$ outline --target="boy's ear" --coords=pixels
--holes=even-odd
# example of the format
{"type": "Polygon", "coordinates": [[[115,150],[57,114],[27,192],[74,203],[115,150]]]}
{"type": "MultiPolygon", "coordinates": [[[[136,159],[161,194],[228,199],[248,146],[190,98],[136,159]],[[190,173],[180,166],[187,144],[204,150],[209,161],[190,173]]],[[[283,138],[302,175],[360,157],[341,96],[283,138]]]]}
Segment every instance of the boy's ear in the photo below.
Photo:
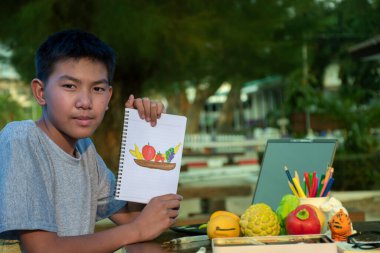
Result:
{"type": "Polygon", "coordinates": [[[109,99],[107,104],[106,111],[109,109],[109,104],[112,97],[113,89],[111,85],[109,88],[109,99]]]}
{"type": "Polygon", "coordinates": [[[45,97],[44,83],[39,79],[36,78],[31,81],[31,86],[33,95],[37,101],[39,105],[43,106],[46,104],[45,97]]]}

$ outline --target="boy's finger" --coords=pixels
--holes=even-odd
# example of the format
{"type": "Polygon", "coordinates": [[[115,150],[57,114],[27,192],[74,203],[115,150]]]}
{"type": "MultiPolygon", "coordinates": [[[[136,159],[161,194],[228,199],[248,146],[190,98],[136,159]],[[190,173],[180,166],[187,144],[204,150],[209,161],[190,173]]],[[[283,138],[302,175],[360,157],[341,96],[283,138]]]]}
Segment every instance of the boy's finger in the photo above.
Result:
{"type": "Polygon", "coordinates": [[[153,102],[152,102],[151,106],[151,110],[150,117],[151,126],[155,126],[157,123],[157,104],[153,102]]]}
{"type": "Polygon", "coordinates": [[[134,106],[138,111],[139,115],[141,119],[145,119],[144,109],[143,102],[141,98],[138,98],[134,100],[134,106]]]}
{"type": "Polygon", "coordinates": [[[168,209],[168,215],[170,218],[174,218],[174,219],[178,217],[179,213],[179,211],[174,209],[170,209],[169,211],[168,209]]]}
{"type": "Polygon", "coordinates": [[[142,100],[144,110],[145,114],[145,118],[148,123],[150,120],[150,111],[151,103],[149,98],[144,97],[142,100]]]}
{"type": "Polygon", "coordinates": [[[158,102],[157,105],[157,118],[160,118],[162,113],[165,113],[165,109],[164,105],[160,102],[158,102]]]}
{"type": "Polygon", "coordinates": [[[133,108],[134,100],[134,95],[131,94],[125,104],[125,107],[128,108],[133,108]]]}
{"type": "Polygon", "coordinates": [[[167,194],[159,196],[159,198],[162,198],[164,200],[170,200],[174,199],[178,200],[182,200],[184,198],[181,195],[177,194],[169,193],[171,194],[167,194]]]}
{"type": "Polygon", "coordinates": [[[166,206],[168,209],[179,210],[180,206],[180,200],[176,199],[172,199],[174,200],[170,200],[166,201],[166,206]]]}

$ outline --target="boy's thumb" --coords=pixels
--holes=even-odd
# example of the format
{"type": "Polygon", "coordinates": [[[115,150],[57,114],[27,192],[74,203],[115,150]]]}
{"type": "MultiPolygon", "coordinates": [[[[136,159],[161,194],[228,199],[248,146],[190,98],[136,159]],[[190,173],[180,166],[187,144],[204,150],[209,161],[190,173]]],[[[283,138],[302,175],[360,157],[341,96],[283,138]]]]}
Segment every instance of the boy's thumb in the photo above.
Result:
{"type": "Polygon", "coordinates": [[[128,108],[133,108],[134,96],[132,95],[131,94],[125,104],[125,107],[128,108]]]}

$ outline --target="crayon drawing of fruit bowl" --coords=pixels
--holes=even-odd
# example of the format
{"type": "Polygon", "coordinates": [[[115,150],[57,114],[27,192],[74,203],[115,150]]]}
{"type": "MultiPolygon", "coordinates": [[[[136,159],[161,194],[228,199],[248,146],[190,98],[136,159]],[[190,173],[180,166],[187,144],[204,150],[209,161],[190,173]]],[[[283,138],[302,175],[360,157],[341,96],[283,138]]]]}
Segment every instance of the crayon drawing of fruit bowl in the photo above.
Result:
{"type": "Polygon", "coordinates": [[[140,166],[153,169],[170,170],[174,169],[176,165],[176,163],[170,163],[158,162],[150,161],[139,159],[134,159],[135,163],[139,165],[140,166]]]}
{"type": "Polygon", "coordinates": [[[148,168],[152,169],[169,170],[173,170],[177,164],[171,162],[178,151],[182,143],[180,143],[174,147],[168,148],[165,153],[157,152],[156,153],[156,149],[148,143],[148,144],[144,145],[141,152],[138,146],[134,143],[134,150],[132,149],[129,150],[131,155],[134,157],[134,162],[139,166],[148,168]]]}

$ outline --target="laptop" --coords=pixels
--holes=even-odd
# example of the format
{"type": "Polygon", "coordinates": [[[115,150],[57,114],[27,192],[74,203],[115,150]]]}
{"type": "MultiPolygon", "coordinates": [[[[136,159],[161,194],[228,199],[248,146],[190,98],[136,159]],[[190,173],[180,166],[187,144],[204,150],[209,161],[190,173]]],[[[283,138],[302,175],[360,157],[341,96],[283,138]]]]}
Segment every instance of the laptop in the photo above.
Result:
{"type": "MultiPolygon", "coordinates": [[[[290,189],[288,183],[288,179],[284,170],[286,165],[293,178],[295,169],[302,180],[304,172],[311,172],[316,171],[317,175],[325,174],[328,165],[332,165],[337,147],[338,141],[334,139],[271,139],[267,141],[261,164],[261,168],[258,177],[251,204],[262,203],[266,203],[275,211],[284,194],[293,194],[290,189]]],[[[202,224],[197,224],[175,227],[170,228],[175,231],[196,234],[207,234],[207,228],[198,228],[202,224]]]]}
{"type": "Polygon", "coordinates": [[[328,164],[332,166],[337,146],[337,140],[333,139],[271,139],[267,141],[261,166],[253,196],[252,204],[261,203],[266,203],[275,211],[282,198],[286,194],[292,194],[288,184],[288,179],[284,170],[286,165],[293,178],[296,169],[301,181],[305,172],[311,172],[316,171],[317,175],[325,174],[328,164]]]}

